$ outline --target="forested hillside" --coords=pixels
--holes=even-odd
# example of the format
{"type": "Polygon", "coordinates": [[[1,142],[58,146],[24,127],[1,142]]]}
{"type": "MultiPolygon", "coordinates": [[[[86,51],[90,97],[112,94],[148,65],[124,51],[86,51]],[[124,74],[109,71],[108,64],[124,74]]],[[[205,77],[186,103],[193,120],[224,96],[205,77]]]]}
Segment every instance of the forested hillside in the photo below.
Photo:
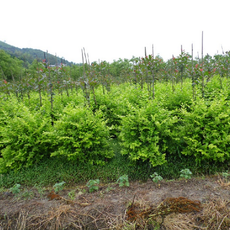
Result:
{"type": "MultiPolygon", "coordinates": [[[[46,59],[44,57],[44,51],[36,49],[28,48],[23,48],[21,49],[14,46],[8,44],[4,42],[0,41],[0,50],[3,50],[8,53],[13,57],[16,57],[24,62],[25,67],[28,67],[28,64],[30,64],[35,60],[33,59],[38,59],[38,61],[42,61],[42,59],[46,59]]],[[[45,55],[48,60],[49,64],[52,65],[63,63],[69,65],[74,64],[59,57],[57,57],[51,54],[47,54],[47,52],[45,55]]]]}

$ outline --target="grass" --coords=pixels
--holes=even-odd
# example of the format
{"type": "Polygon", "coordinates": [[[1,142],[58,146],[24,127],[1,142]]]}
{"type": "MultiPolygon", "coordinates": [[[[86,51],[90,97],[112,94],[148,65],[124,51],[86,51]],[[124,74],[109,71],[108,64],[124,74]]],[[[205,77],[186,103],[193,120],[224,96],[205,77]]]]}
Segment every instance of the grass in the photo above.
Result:
{"type": "Polygon", "coordinates": [[[54,158],[47,159],[29,168],[23,168],[19,171],[12,171],[7,174],[0,175],[0,188],[9,188],[17,184],[32,187],[36,185],[40,187],[50,187],[57,183],[64,181],[66,182],[66,186],[70,187],[79,184],[85,184],[87,181],[97,179],[104,183],[116,182],[119,177],[126,174],[128,175],[130,181],[140,180],[145,181],[151,177],[149,176],[155,172],[162,176],[165,179],[169,180],[179,178],[181,170],[187,168],[191,170],[194,176],[214,174],[218,172],[222,172],[228,169],[229,165],[225,163],[206,162],[202,162],[202,167],[196,164],[193,158],[184,156],[176,159],[175,157],[169,155],[167,158],[167,163],[153,168],[148,162],[138,162],[134,165],[127,157],[120,154],[121,148],[117,139],[112,139],[110,143],[115,153],[115,157],[103,166],[74,163],[68,161],[63,158],[56,159],[54,158]]]}

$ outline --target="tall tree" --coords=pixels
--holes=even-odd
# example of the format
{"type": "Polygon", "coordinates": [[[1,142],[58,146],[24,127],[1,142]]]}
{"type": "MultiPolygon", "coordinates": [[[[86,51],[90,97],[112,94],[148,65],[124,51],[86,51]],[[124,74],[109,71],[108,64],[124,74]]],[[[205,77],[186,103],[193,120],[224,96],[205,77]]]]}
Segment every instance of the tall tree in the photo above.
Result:
{"type": "Polygon", "coordinates": [[[13,58],[8,54],[4,51],[2,50],[0,50],[0,75],[1,79],[10,80],[12,80],[13,76],[14,78],[18,78],[20,76],[22,69],[23,63],[24,62],[16,58],[13,58]]]}

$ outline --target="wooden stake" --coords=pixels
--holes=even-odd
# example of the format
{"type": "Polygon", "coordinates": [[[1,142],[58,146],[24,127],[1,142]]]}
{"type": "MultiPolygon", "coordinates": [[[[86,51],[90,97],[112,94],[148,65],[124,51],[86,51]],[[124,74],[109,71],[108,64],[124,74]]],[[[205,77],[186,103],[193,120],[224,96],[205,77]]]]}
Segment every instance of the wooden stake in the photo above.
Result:
{"type": "Polygon", "coordinates": [[[172,91],[174,92],[175,91],[174,82],[174,68],[173,61],[174,57],[172,54],[171,68],[171,72],[172,70],[171,74],[172,78],[171,76],[172,80],[172,91]]]}
{"type": "MultiPolygon", "coordinates": [[[[202,32],[202,40],[201,55],[201,62],[202,60],[201,64],[202,63],[201,65],[203,69],[203,30],[202,32]]],[[[204,99],[204,76],[203,71],[201,72],[202,76],[202,96],[204,99]]]]}
{"type": "Polygon", "coordinates": [[[223,56],[224,54],[224,52],[222,44],[221,47],[223,56]]]}
{"type": "Polygon", "coordinates": [[[152,54],[154,60],[154,45],[152,45],[152,54]]]}
{"type": "Polygon", "coordinates": [[[90,65],[89,54],[87,52],[88,61],[89,66],[90,65]]]}
{"type": "Polygon", "coordinates": [[[82,54],[82,58],[83,68],[83,77],[85,81],[85,72],[84,59],[83,49],[81,49],[82,54]]]}
{"type": "Polygon", "coordinates": [[[194,74],[193,61],[193,43],[191,46],[192,60],[192,82],[193,96],[193,100],[195,100],[195,87],[194,74]]]}
{"type": "MultiPolygon", "coordinates": [[[[152,97],[154,100],[155,96],[155,78],[154,67],[153,65],[152,68],[152,72],[151,70],[152,74],[152,84],[153,82],[152,86],[153,85],[152,93],[152,97]]],[[[154,47],[152,44],[152,56],[154,60],[154,47]]],[[[150,91],[151,89],[151,83],[150,85],[150,91]]],[[[153,64],[154,66],[154,61],[153,60],[153,64]]]]}
{"type": "MultiPolygon", "coordinates": [[[[183,87],[183,68],[181,68],[181,91],[183,87]]],[[[182,48],[182,44],[181,46],[181,56],[182,58],[183,49],[182,48]]],[[[180,67],[179,66],[179,68],[180,68],[180,67]]]]}
{"type": "Polygon", "coordinates": [[[202,64],[203,62],[203,30],[202,33],[202,48],[201,52],[202,58],[201,56],[202,60],[202,64]]]}
{"type": "Polygon", "coordinates": [[[87,59],[85,49],[83,46],[83,53],[85,58],[85,62],[87,65],[87,59]]]}

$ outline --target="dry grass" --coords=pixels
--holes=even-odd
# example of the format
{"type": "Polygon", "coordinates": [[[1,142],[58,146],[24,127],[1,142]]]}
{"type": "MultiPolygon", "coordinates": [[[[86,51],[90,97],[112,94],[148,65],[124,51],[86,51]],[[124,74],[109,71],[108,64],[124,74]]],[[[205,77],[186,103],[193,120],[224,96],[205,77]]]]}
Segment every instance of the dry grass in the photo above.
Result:
{"type": "Polygon", "coordinates": [[[57,230],[64,227],[65,223],[72,222],[69,220],[76,218],[77,216],[77,214],[70,205],[61,205],[57,208],[52,208],[49,212],[42,215],[35,215],[30,217],[28,221],[28,228],[31,229],[52,229],[57,230]]]}
{"type": "Polygon", "coordinates": [[[220,178],[218,181],[218,182],[221,186],[222,187],[226,187],[230,186],[230,182],[225,182],[220,178]]]}
{"type": "Polygon", "coordinates": [[[208,202],[202,205],[196,201],[192,201],[185,198],[171,198],[164,200],[161,204],[154,208],[152,207],[148,207],[142,210],[137,203],[132,203],[128,208],[127,214],[127,218],[130,222],[129,226],[124,220],[123,224],[123,228],[119,229],[153,229],[182,230],[199,230],[203,229],[208,230],[230,230],[230,202],[222,199],[209,200],[208,202]]]}
{"type": "Polygon", "coordinates": [[[207,203],[204,206],[203,215],[200,217],[201,219],[205,224],[207,228],[207,229],[212,230],[226,230],[230,228],[230,202],[222,199],[214,199],[216,200],[211,200],[207,203]]]}
{"type": "Polygon", "coordinates": [[[167,198],[157,206],[154,206],[141,199],[135,201],[133,200],[128,206],[127,210],[122,213],[118,216],[113,214],[111,211],[113,207],[109,207],[104,204],[97,208],[92,208],[88,207],[86,211],[83,212],[80,205],[71,205],[60,203],[58,207],[54,208],[50,208],[48,212],[31,216],[30,210],[22,210],[13,216],[0,217],[0,229],[18,230],[29,229],[50,229],[54,230],[61,229],[77,229],[81,230],[88,229],[108,229],[127,230],[150,229],[183,230],[225,230],[230,229],[230,202],[222,199],[217,199],[209,200],[205,203],[201,205],[196,201],[192,201],[185,198],[167,198]]]}

